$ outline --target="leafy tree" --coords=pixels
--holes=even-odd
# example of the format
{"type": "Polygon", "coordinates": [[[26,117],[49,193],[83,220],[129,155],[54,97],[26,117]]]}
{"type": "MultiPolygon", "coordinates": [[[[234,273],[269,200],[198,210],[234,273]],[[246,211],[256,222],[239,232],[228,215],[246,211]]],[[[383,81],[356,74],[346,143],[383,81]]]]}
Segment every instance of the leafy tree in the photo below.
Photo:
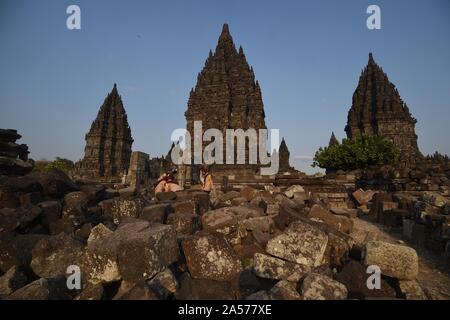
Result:
{"type": "Polygon", "coordinates": [[[47,166],[47,169],[59,169],[67,173],[72,167],[73,169],[74,164],[72,161],[67,159],[56,157],[56,159],[55,160],[50,162],[47,166]]]}
{"type": "Polygon", "coordinates": [[[353,140],[347,139],[343,139],[342,143],[319,148],[315,155],[312,167],[321,167],[331,171],[342,170],[364,169],[373,165],[377,165],[392,164],[395,160],[397,156],[397,151],[393,143],[388,139],[384,137],[375,135],[363,135],[353,140]]]}

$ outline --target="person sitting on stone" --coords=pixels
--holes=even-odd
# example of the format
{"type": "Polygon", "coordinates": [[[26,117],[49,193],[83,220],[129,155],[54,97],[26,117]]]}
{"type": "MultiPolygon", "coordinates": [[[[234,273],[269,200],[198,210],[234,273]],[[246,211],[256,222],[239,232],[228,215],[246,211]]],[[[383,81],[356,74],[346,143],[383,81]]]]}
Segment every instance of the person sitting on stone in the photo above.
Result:
{"type": "Polygon", "coordinates": [[[173,173],[168,173],[167,177],[165,180],[166,184],[165,185],[165,192],[170,192],[170,191],[174,192],[181,191],[182,189],[180,185],[177,182],[175,178],[173,173]]]}
{"type": "Polygon", "coordinates": [[[171,171],[163,173],[154,184],[155,192],[155,194],[161,192],[167,192],[171,191],[175,192],[180,191],[182,190],[181,186],[179,186],[175,178],[175,174],[177,173],[177,167],[172,167],[171,171]]]}
{"type": "Polygon", "coordinates": [[[155,194],[161,192],[165,192],[166,186],[167,173],[163,173],[158,179],[155,183],[154,186],[155,190],[155,194]]]}
{"type": "Polygon", "coordinates": [[[201,186],[203,191],[209,193],[211,192],[213,186],[213,182],[211,172],[210,174],[208,165],[204,164],[205,165],[202,165],[200,172],[200,178],[201,186]]]}

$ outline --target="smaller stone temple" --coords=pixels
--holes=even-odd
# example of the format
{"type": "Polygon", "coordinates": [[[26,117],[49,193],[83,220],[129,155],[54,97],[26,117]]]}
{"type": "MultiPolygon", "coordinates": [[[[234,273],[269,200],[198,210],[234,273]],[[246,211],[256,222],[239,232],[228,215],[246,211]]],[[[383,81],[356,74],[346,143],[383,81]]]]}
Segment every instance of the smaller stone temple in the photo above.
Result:
{"type": "Polygon", "coordinates": [[[352,105],[348,113],[348,121],[345,130],[349,139],[353,139],[362,135],[378,135],[387,137],[393,142],[399,153],[399,164],[405,166],[421,161],[423,157],[418,148],[415,130],[416,119],[412,117],[408,107],[401,98],[399,93],[394,85],[389,81],[388,77],[381,67],[375,63],[373,56],[370,52],[368,64],[361,74],[358,85],[353,95],[352,105]]]}
{"type": "Polygon", "coordinates": [[[132,149],[133,139],[131,135],[131,131],[121,97],[118,92],[116,84],[115,83],[112,91],[108,94],[99,110],[98,114],[85,138],[86,142],[84,158],[77,165],[77,175],[84,179],[106,182],[121,182],[123,177],[128,171],[132,149]]]}
{"type": "Polygon", "coordinates": [[[329,142],[328,146],[330,147],[336,145],[340,144],[339,143],[339,142],[334,133],[335,132],[332,132],[329,142]]]}
{"type": "Polygon", "coordinates": [[[290,153],[284,138],[283,137],[278,151],[279,157],[279,172],[290,172],[295,170],[294,168],[290,166],[289,160],[290,156],[290,153]]]}

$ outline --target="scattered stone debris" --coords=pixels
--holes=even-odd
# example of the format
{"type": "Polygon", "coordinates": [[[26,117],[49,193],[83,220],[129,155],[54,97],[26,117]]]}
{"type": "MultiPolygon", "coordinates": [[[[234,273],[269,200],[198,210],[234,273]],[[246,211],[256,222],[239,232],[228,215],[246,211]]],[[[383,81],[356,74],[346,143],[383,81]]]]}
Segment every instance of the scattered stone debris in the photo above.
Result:
{"type": "MultiPolygon", "coordinates": [[[[388,243],[374,238],[358,229],[356,209],[330,207],[313,193],[304,198],[301,186],[291,187],[292,195],[286,192],[272,193],[259,189],[229,190],[214,201],[206,194],[193,189],[152,197],[146,192],[122,191],[111,193],[95,185],[77,185],[61,172],[45,177],[44,182],[32,174],[21,177],[20,183],[6,179],[5,186],[13,186],[17,196],[31,191],[40,194],[39,203],[0,208],[1,233],[0,237],[0,296],[6,299],[217,299],[395,299],[424,299],[430,296],[417,281],[419,268],[417,251],[404,243],[388,243]],[[69,265],[80,266],[82,289],[68,291],[65,282],[69,265]],[[370,290],[366,283],[368,276],[366,268],[374,264],[381,269],[380,290],[370,290]],[[265,210],[261,202],[273,205],[274,210],[265,210]],[[229,199],[243,198],[238,205],[229,199]],[[39,279],[27,276],[31,273],[39,279]],[[56,184],[62,188],[52,189],[56,184]]],[[[421,229],[406,222],[423,219],[422,211],[442,215],[448,203],[437,194],[427,193],[420,196],[392,195],[378,192],[367,204],[379,221],[388,221],[380,217],[397,210],[410,208],[407,215],[402,213],[404,234],[411,237],[421,229]]]]}

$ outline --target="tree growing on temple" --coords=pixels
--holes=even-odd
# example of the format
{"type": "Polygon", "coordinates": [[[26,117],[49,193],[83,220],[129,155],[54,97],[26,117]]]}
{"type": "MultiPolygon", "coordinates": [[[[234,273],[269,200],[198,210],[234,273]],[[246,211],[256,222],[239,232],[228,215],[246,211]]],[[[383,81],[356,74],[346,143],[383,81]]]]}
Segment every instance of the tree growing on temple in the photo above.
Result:
{"type": "Polygon", "coordinates": [[[370,166],[376,165],[393,164],[398,156],[398,153],[393,143],[388,139],[384,137],[375,135],[362,135],[352,140],[344,138],[341,144],[334,144],[327,147],[322,147],[316,152],[312,167],[320,167],[326,169],[327,171],[346,170],[364,169],[370,166]]]}

